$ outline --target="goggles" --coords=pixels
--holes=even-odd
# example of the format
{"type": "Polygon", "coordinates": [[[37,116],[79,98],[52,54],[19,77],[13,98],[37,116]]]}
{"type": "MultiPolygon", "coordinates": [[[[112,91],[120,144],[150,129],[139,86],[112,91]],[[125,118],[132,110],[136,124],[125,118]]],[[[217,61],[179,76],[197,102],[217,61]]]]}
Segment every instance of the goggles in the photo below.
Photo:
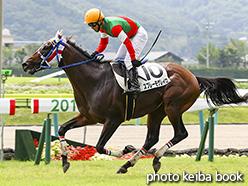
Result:
{"type": "Polygon", "coordinates": [[[91,22],[93,23],[89,23],[88,26],[93,27],[97,26],[99,24],[96,22],[91,22]]]}

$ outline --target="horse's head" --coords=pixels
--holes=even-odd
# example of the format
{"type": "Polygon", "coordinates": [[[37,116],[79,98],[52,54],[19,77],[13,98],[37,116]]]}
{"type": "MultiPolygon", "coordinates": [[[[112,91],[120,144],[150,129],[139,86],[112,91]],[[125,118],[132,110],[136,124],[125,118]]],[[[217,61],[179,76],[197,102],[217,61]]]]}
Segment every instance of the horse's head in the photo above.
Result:
{"type": "Polygon", "coordinates": [[[63,31],[62,29],[60,32],[58,31],[55,36],[55,37],[49,40],[45,43],[31,56],[24,62],[22,64],[23,69],[26,73],[27,72],[32,75],[41,70],[47,68],[55,68],[59,66],[61,58],[62,58],[62,52],[66,44],[62,37],[63,31]]]}

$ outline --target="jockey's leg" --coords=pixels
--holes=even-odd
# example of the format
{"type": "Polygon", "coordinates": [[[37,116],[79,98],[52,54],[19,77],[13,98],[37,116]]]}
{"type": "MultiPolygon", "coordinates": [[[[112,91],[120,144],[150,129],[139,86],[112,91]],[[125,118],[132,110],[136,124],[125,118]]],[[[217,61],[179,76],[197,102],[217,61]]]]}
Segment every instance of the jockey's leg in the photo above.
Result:
{"type": "Polygon", "coordinates": [[[135,67],[131,67],[133,68],[128,71],[129,73],[129,78],[130,88],[125,92],[128,94],[139,94],[141,90],[140,89],[139,83],[138,80],[138,75],[137,68],[135,67]]]}
{"type": "MultiPolygon", "coordinates": [[[[131,93],[138,94],[140,91],[138,79],[138,75],[137,70],[135,67],[133,67],[129,53],[126,53],[126,55],[124,61],[127,71],[128,69],[130,81],[130,86],[131,86],[129,90],[127,90],[127,93],[131,93]]],[[[139,57],[148,40],[148,36],[146,30],[142,27],[140,27],[137,32],[136,34],[131,40],[135,54],[136,59],[139,57]]]]}

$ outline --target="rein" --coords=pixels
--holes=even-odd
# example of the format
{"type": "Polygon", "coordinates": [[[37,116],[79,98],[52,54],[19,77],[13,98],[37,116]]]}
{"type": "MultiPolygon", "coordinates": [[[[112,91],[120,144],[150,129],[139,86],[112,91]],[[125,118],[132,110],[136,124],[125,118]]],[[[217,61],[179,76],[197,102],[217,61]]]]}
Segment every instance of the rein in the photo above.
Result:
{"type": "Polygon", "coordinates": [[[65,68],[75,66],[83,64],[88,63],[94,60],[98,57],[99,57],[99,61],[100,60],[104,58],[104,54],[98,54],[96,55],[91,59],[84,61],[76,63],[70,64],[71,65],[67,65],[60,67],[56,67],[50,69],[54,69],[65,68]]]}

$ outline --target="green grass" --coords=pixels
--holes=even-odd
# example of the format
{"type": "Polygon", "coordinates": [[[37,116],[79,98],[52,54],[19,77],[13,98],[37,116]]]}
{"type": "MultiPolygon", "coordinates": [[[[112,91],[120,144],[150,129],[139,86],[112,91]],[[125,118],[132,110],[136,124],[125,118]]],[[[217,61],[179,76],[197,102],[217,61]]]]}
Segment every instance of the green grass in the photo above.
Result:
{"type": "Polygon", "coordinates": [[[248,83],[246,82],[238,82],[240,83],[237,82],[235,83],[238,88],[243,89],[248,89],[248,83]]]}
{"type": "MultiPolygon", "coordinates": [[[[8,77],[7,82],[6,80],[6,85],[16,83],[21,84],[25,84],[29,83],[38,85],[51,84],[65,84],[70,83],[68,78],[60,78],[60,82],[59,83],[59,79],[55,77],[56,78],[52,78],[44,80],[40,82],[34,83],[36,82],[29,82],[32,80],[38,78],[36,77],[8,77]]],[[[247,89],[248,87],[248,83],[240,82],[236,82],[235,84],[240,88],[247,89]]]]}
{"type": "MultiPolygon", "coordinates": [[[[247,119],[248,113],[248,108],[246,107],[227,107],[223,108],[219,108],[218,113],[218,123],[248,123],[248,117],[247,119]]],[[[183,115],[183,119],[184,123],[191,123],[191,124],[195,123],[199,123],[199,120],[198,111],[194,112],[187,112],[183,115]]],[[[203,111],[204,115],[204,116],[205,121],[208,117],[209,111],[207,110],[205,110],[203,111]]]]}
{"type": "Polygon", "coordinates": [[[11,77],[7,79],[5,87],[5,91],[6,97],[11,97],[18,94],[26,95],[29,97],[30,94],[73,94],[72,88],[68,78],[61,78],[59,83],[58,78],[52,78],[44,80],[40,82],[29,82],[32,80],[36,78],[20,77],[22,78],[13,77],[11,77]]]}
{"type": "Polygon", "coordinates": [[[59,78],[51,78],[38,82],[29,82],[32,80],[37,79],[37,77],[8,77],[8,79],[6,81],[6,85],[11,84],[18,84],[22,85],[24,84],[28,84],[43,85],[48,84],[52,85],[57,84],[66,84],[70,83],[68,78],[60,78],[60,83],[58,79],[59,78]]]}
{"type": "MultiPolygon", "coordinates": [[[[111,161],[75,161],[71,162],[71,167],[65,175],[62,171],[61,162],[52,162],[46,166],[43,161],[39,166],[34,166],[34,162],[5,161],[0,163],[0,185],[9,186],[17,185],[20,186],[53,186],[57,185],[64,186],[72,185],[77,186],[79,185],[100,186],[112,185],[117,186],[137,185],[138,186],[147,185],[147,174],[153,174],[152,163],[152,159],[142,159],[133,167],[128,169],[127,173],[123,175],[116,174],[116,172],[122,164],[126,163],[126,160],[111,161]]],[[[232,158],[215,157],[214,162],[208,162],[207,158],[204,156],[200,162],[195,162],[195,158],[170,158],[161,159],[162,166],[158,174],[166,174],[170,173],[179,175],[181,179],[178,183],[158,182],[151,183],[150,185],[162,185],[167,184],[188,186],[186,185],[247,185],[248,165],[247,163],[248,157],[232,158]],[[185,171],[189,174],[195,174],[199,171],[204,174],[211,174],[213,181],[209,183],[191,182],[187,182],[182,180],[183,171],[185,171]],[[223,183],[225,182],[217,183],[215,181],[215,170],[222,174],[235,174],[238,170],[243,176],[244,182],[232,183],[233,182],[223,183]]]]}
{"type": "MultiPolygon", "coordinates": [[[[47,117],[47,113],[32,114],[30,108],[17,108],[16,110],[16,114],[14,115],[5,115],[4,118],[5,125],[32,125],[43,124],[44,119],[47,117]]],[[[248,123],[247,114],[248,116],[248,109],[245,107],[236,107],[234,108],[220,108],[218,112],[218,123],[248,123]]],[[[188,112],[183,115],[183,120],[185,124],[198,124],[199,122],[199,118],[197,110],[196,112],[188,112]]],[[[59,119],[59,124],[62,124],[67,121],[71,119],[77,115],[77,113],[58,113],[59,119]]],[[[147,116],[145,116],[141,118],[139,120],[140,125],[141,124],[146,124],[147,116]]],[[[124,124],[135,124],[135,120],[133,118],[132,120],[124,122],[124,124]]],[[[167,117],[163,120],[162,124],[166,124],[170,123],[167,117]]],[[[207,119],[208,115],[208,111],[206,110],[205,109],[204,114],[205,119],[207,119]]]]}
{"type": "MultiPolygon", "coordinates": [[[[32,114],[30,108],[17,108],[16,111],[15,115],[5,115],[4,117],[4,121],[5,125],[35,125],[40,124],[41,126],[44,122],[44,119],[47,118],[47,113],[32,114]]],[[[59,124],[62,124],[71,119],[77,115],[77,113],[58,113],[59,120],[59,124]]]]}
{"type": "Polygon", "coordinates": [[[72,98],[74,97],[73,94],[8,94],[4,96],[6,97],[4,98],[18,98],[16,99],[20,98],[22,99],[29,98],[72,98]]]}

